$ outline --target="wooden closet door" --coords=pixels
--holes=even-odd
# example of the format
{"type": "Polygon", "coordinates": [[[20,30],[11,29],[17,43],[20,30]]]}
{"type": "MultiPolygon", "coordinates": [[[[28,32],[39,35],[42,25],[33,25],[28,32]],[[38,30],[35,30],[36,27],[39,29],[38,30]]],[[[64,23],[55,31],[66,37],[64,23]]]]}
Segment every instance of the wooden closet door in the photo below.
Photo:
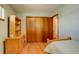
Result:
{"type": "Polygon", "coordinates": [[[26,28],[27,38],[27,42],[35,42],[36,40],[36,22],[35,18],[31,17],[26,17],[26,28]]]}
{"type": "Polygon", "coordinates": [[[49,18],[47,17],[27,17],[26,20],[26,26],[27,32],[26,30],[27,34],[27,41],[30,42],[46,42],[48,37],[48,22],[49,18]]]}
{"type": "Polygon", "coordinates": [[[43,18],[41,17],[36,17],[36,41],[39,42],[43,42],[42,38],[43,36],[43,18]]]}
{"type": "Polygon", "coordinates": [[[48,37],[48,22],[49,18],[48,17],[44,17],[43,20],[43,41],[46,42],[48,37]]]}

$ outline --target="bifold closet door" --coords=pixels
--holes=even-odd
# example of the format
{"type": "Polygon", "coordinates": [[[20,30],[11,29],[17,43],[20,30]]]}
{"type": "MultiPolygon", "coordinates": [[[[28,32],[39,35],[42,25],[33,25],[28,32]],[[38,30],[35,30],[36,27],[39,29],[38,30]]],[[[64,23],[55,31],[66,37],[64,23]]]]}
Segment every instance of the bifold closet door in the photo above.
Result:
{"type": "Polygon", "coordinates": [[[48,17],[44,17],[43,20],[43,42],[46,42],[48,37],[48,22],[49,18],[48,17]]]}
{"type": "Polygon", "coordinates": [[[46,42],[48,37],[48,19],[50,18],[46,17],[30,17],[32,16],[26,18],[26,26],[27,40],[29,42],[46,42]]]}
{"type": "Polygon", "coordinates": [[[42,38],[43,36],[43,18],[41,17],[37,17],[35,18],[36,20],[36,41],[39,42],[43,42],[42,38]]]}
{"type": "Polygon", "coordinates": [[[43,18],[41,17],[26,17],[26,28],[27,38],[27,42],[42,42],[43,40],[42,41],[43,31],[43,18]]]}
{"type": "Polygon", "coordinates": [[[27,42],[35,42],[36,40],[36,19],[32,17],[26,17],[26,31],[27,35],[26,33],[27,37],[26,35],[27,39],[27,42]]]}

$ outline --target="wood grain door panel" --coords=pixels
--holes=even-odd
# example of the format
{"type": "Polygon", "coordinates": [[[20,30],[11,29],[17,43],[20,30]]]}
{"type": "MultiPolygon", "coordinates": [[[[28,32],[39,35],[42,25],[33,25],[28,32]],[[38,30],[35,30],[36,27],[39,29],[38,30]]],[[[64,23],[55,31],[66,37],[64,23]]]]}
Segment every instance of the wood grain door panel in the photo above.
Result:
{"type": "Polygon", "coordinates": [[[42,41],[43,29],[43,18],[36,18],[36,41],[38,42],[42,42],[43,40],[42,41]]]}
{"type": "Polygon", "coordinates": [[[43,20],[43,41],[46,42],[48,37],[48,20],[49,18],[48,17],[44,17],[43,20]]]}
{"type": "Polygon", "coordinates": [[[49,27],[48,31],[49,29],[48,33],[49,31],[48,35],[49,39],[53,39],[53,18],[51,16],[48,21],[49,24],[48,29],[49,27]]]}
{"type": "Polygon", "coordinates": [[[27,35],[27,41],[30,42],[46,42],[47,41],[48,33],[48,17],[26,17],[26,27],[27,31],[26,29],[27,35]]]}
{"type": "Polygon", "coordinates": [[[26,23],[27,29],[26,27],[27,31],[26,30],[27,34],[27,41],[30,42],[34,42],[36,38],[35,37],[36,32],[35,34],[36,30],[35,27],[36,29],[35,22],[35,18],[27,18],[26,23]]]}

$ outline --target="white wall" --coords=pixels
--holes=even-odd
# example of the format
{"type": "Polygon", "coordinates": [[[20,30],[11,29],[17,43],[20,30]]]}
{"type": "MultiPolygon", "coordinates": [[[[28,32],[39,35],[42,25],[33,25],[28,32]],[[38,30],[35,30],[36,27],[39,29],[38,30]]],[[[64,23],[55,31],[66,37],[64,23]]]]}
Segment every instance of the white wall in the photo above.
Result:
{"type": "Polygon", "coordinates": [[[8,30],[8,26],[6,25],[8,25],[7,21],[8,23],[7,19],[8,21],[8,16],[12,14],[16,14],[15,13],[8,5],[0,5],[0,6],[4,8],[5,14],[5,21],[0,21],[0,53],[3,53],[3,42],[5,39],[6,37],[7,39],[8,30]]]}
{"type": "Polygon", "coordinates": [[[59,14],[59,33],[60,37],[65,36],[72,36],[73,39],[78,39],[79,41],[79,5],[66,5],[61,8],[56,12],[56,11],[52,13],[54,14],[58,12],[59,14]]]}

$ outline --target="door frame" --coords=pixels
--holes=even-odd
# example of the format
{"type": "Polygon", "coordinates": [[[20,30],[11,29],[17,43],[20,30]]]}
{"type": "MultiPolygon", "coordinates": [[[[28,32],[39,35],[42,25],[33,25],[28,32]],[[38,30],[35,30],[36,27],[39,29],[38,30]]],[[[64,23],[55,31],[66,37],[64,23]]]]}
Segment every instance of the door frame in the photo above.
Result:
{"type": "MultiPolygon", "coordinates": [[[[52,18],[57,16],[57,20],[56,29],[57,35],[56,39],[59,39],[59,18],[58,14],[54,14],[56,15],[52,16],[52,18]]],[[[53,31],[54,31],[54,30],[53,29],[53,31]]]]}

